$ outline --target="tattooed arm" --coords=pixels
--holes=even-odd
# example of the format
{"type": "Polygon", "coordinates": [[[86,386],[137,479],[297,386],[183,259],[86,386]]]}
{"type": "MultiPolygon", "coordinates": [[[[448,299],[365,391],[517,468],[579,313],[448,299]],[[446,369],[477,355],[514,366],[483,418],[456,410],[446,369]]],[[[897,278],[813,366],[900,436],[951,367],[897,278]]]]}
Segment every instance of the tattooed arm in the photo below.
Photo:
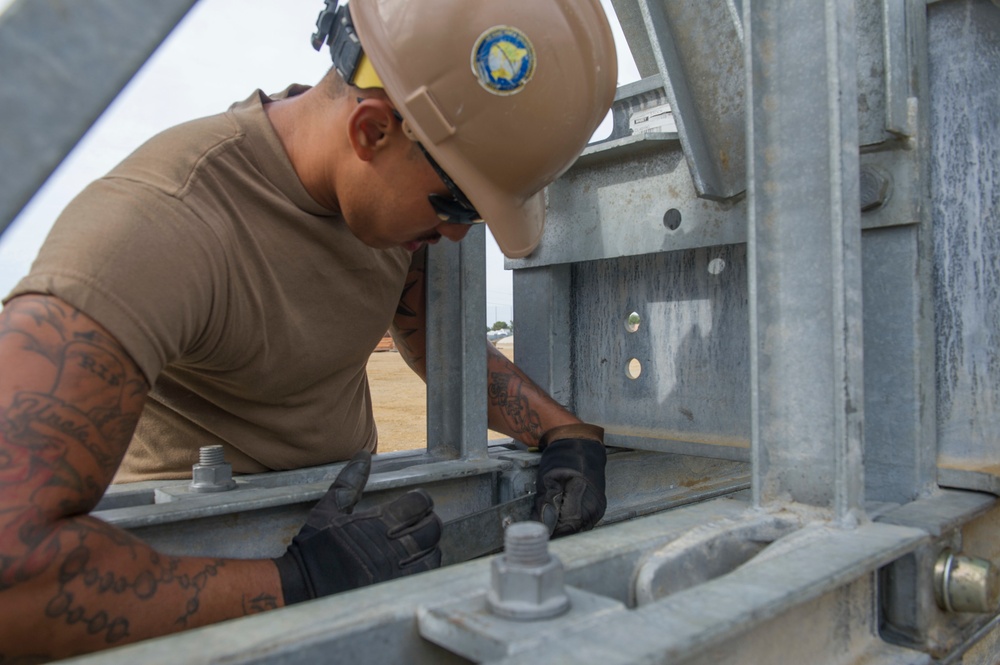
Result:
{"type": "Polygon", "coordinates": [[[426,340],[426,249],[414,253],[399,302],[389,331],[400,354],[409,367],[426,382],[426,358],[425,354],[426,340]]]}
{"type": "Polygon", "coordinates": [[[159,554],[136,538],[87,515],[102,496],[127,448],[149,387],[133,360],[101,326],[64,302],[49,296],[22,296],[11,300],[0,313],[0,608],[0,663],[20,658],[43,660],[96,650],[277,607],[283,594],[273,562],[170,557],[159,554]]]}
{"type": "MultiPolygon", "coordinates": [[[[542,433],[558,426],[582,422],[554,400],[490,343],[483,336],[487,351],[488,400],[488,421],[490,429],[510,436],[531,447],[537,446],[542,433]]],[[[414,257],[390,331],[402,357],[413,370],[426,381],[426,301],[425,278],[426,252],[417,252],[414,257]]]]}

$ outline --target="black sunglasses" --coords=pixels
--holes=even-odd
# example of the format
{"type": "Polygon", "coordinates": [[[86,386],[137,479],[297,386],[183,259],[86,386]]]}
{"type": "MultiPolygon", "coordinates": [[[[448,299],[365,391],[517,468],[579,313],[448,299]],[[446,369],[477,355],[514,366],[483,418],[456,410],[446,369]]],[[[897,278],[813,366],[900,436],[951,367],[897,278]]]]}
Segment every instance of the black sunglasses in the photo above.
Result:
{"type": "MultiPolygon", "coordinates": [[[[482,217],[457,185],[437,163],[430,154],[419,141],[414,141],[424,156],[451,194],[451,197],[435,194],[428,195],[429,202],[440,220],[446,223],[470,225],[483,222],[482,217]]],[[[404,120],[397,110],[393,109],[393,114],[397,121],[402,124],[404,120]]],[[[363,98],[357,98],[358,103],[362,102],[363,98]]]]}
{"type": "Polygon", "coordinates": [[[450,197],[434,194],[428,195],[428,199],[441,221],[449,223],[470,225],[483,222],[482,217],[461,190],[437,163],[420,142],[416,142],[424,156],[450,192],[452,196],[450,197]]]}

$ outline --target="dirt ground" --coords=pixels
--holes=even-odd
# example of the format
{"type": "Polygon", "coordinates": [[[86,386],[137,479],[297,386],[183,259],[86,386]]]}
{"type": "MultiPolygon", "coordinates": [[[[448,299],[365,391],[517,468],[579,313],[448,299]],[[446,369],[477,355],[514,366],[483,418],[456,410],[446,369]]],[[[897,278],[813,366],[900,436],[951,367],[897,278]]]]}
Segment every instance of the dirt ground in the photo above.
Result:
{"type": "MultiPolygon", "coordinates": [[[[379,433],[379,452],[388,452],[426,447],[426,388],[424,383],[405,363],[397,351],[372,353],[367,367],[372,398],[374,415],[379,433]]],[[[504,435],[490,431],[489,439],[504,438],[504,435]]],[[[512,358],[512,348],[499,347],[507,356],[512,358]]]]}

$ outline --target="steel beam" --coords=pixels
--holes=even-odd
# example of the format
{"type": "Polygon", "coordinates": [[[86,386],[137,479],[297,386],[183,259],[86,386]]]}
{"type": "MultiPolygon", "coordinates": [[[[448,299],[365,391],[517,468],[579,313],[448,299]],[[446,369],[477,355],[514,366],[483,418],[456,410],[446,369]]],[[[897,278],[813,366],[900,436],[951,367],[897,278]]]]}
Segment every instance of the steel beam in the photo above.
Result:
{"type": "Polygon", "coordinates": [[[926,9],[917,3],[907,3],[903,0],[882,0],[883,10],[883,39],[885,71],[886,130],[900,136],[913,137],[917,131],[915,123],[916,87],[921,82],[913,76],[916,69],[914,60],[923,62],[926,58],[926,34],[923,29],[925,22],[926,9]]]}
{"type": "Polygon", "coordinates": [[[487,420],[486,341],[484,327],[486,304],[485,256],[485,227],[479,225],[473,227],[461,243],[443,242],[429,248],[427,264],[427,430],[428,452],[433,456],[443,458],[483,458],[487,456],[487,420]]]}
{"type": "MultiPolygon", "coordinates": [[[[174,499],[167,502],[96,511],[92,515],[133,533],[161,552],[169,554],[250,558],[279,556],[304,522],[307,513],[326,492],[330,484],[329,480],[300,485],[269,487],[254,486],[241,479],[236,490],[179,499],[168,485],[161,488],[159,496],[174,499]]],[[[373,473],[366,488],[365,496],[359,504],[360,509],[391,499],[414,487],[424,487],[435,500],[435,510],[444,521],[492,506],[496,499],[497,476],[511,465],[502,461],[485,459],[477,461],[447,461],[373,473]]],[[[339,472],[343,464],[330,466],[331,473],[339,472]]],[[[186,485],[179,483],[175,487],[182,490],[186,485]]]]}
{"type": "Polygon", "coordinates": [[[646,78],[658,74],[659,71],[640,6],[641,0],[612,0],[612,5],[617,18],[622,29],[629,49],[641,77],[646,78]]]}
{"type": "Polygon", "coordinates": [[[513,276],[514,319],[517,323],[517,341],[514,352],[516,364],[536,383],[545,390],[558,402],[571,410],[576,410],[572,379],[571,330],[571,315],[572,289],[570,266],[564,265],[534,270],[518,270],[513,276]]]}
{"type": "MultiPolygon", "coordinates": [[[[800,662],[859,662],[865,654],[874,663],[928,663],[926,655],[883,644],[874,632],[874,571],[924,543],[927,533],[913,528],[875,524],[848,531],[818,526],[779,539],[764,552],[729,573],[635,609],[622,609],[597,624],[582,621],[512,662],[552,663],[568,659],[578,663],[697,662],[740,662],[736,654],[761,656],[759,662],[775,662],[792,647],[800,662]],[[790,628],[803,639],[791,646],[785,638],[790,628]],[[846,631],[852,648],[844,650],[846,631]]],[[[421,638],[415,620],[418,614],[481,596],[489,583],[489,561],[479,560],[322,599],[259,616],[253,616],[77,659],[73,662],[107,664],[162,661],[252,663],[308,663],[335,658],[360,663],[461,663],[451,653],[421,638]]],[[[637,519],[551,543],[551,551],[563,561],[569,585],[625,603],[635,568],[647,556],[699,526],[760,517],[743,502],[721,499],[637,519]]],[[[525,633],[511,625],[512,640],[525,633]]]]}
{"type": "Polygon", "coordinates": [[[746,146],[744,137],[745,81],[742,56],[742,27],[738,6],[731,0],[702,0],[698,2],[683,0],[647,0],[639,3],[654,57],[663,78],[694,184],[699,196],[716,200],[734,197],[746,189],[746,146]]]}
{"type": "Polygon", "coordinates": [[[738,244],[574,265],[573,319],[574,403],[582,417],[600,423],[606,430],[609,444],[740,460],[749,460],[749,350],[747,330],[746,248],[738,244]],[[629,323],[632,312],[639,316],[635,325],[629,323]]]}
{"type": "MultiPolygon", "coordinates": [[[[161,552],[178,555],[221,556],[243,558],[278,556],[301,526],[307,513],[345,465],[340,463],[291,472],[275,472],[238,476],[235,490],[207,494],[190,492],[186,481],[157,481],[112,487],[92,515],[134,533],[161,552]]],[[[539,455],[516,450],[508,444],[490,446],[491,459],[437,461],[417,451],[376,456],[361,508],[390,500],[411,488],[423,487],[432,495],[438,515],[448,523],[534,493],[539,455]]],[[[746,490],[749,486],[749,467],[745,463],[636,451],[611,451],[607,469],[608,507],[602,525],[746,490]]],[[[447,561],[465,560],[474,554],[492,551],[502,546],[502,532],[463,527],[461,536],[448,538],[447,561]]]]}
{"type": "MultiPolygon", "coordinates": [[[[505,260],[506,268],[516,270],[746,242],[746,199],[741,197],[725,201],[713,201],[698,197],[676,133],[658,131],[636,131],[630,120],[662,103],[666,95],[653,79],[622,87],[613,107],[615,130],[608,140],[590,145],[566,173],[547,188],[547,216],[545,230],[539,247],[528,257],[505,260]]],[[[926,155],[915,149],[918,139],[904,141],[894,138],[864,150],[860,158],[866,184],[862,228],[869,229],[919,223],[926,207],[927,186],[919,168],[926,155]],[[869,173],[876,172],[892,185],[885,192],[875,189],[869,173]]],[[[915,79],[922,75],[916,64],[910,74],[915,79]]],[[[910,30],[921,32],[915,19],[910,30]]],[[[881,136],[888,136],[883,118],[881,136]]],[[[911,104],[915,114],[918,106],[915,100],[911,104]]]]}
{"type": "Polygon", "coordinates": [[[927,655],[883,645],[872,629],[877,618],[868,600],[874,592],[873,570],[919,544],[924,537],[920,530],[881,526],[860,528],[852,532],[814,529],[784,537],[771,547],[784,544],[788,549],[768,557],[766,551],[725,575],[641,607],[607,616],[599,625],[572,632],[527,653],[494,662],[508,664],[518,663],[585,662],[605,664],[656,663],[829,662],[930,663],[927,655]],[[866,652],[870,662],[858,656],[866,652]],[[789,633],[798,637],[788,641],[789,633]]]}
{"type": "MultiPolygon", "coordinates": [[[[936,438],[934,434],[934,352],[933,307],[930,297],[929,224],[920,219],[920,224],[865,231],[863,237],[864,310],[865,498],[869,501],[903,503],[914,500],[936,489],[936,438]]],[[[926,206],[919,206],[918,216],[926,215],[926,206]]]]}
{"type": "Polygon", "coordinates": [[[131,0],[15,0],[0,16],[0,61],[3,65],[3,75],[0,79],[0,108],[4,117],[0,127],[0,230],[1,234],[85,133],[197,0],[162,0],[138,3],[131,0]]]}
{"type": "Polygon", "coordinates": [[[745,20],[749,100],[749,262],[753,487],[756,504],[770,506],[789,500],[822,508],[842,520],[861,508],[863,497],[862,432],[863,412],[861,262],[858,135],[853,3],[831,0],[792,4],[778,0],[755,0],[747,4],[745,20]]]}
{"type": "Polygon", "coordinates": [[[958,0],[936,3],[927,8],[930,57],[931,196],[934,233],[935,310],[937,327],[937,400],[939,481],[944,486],[981,490],[1000,495],[1000,301],[1000,182],[1000,50],[996,46],[1000,29],[1000,8],[987,0],[958,0]]]}

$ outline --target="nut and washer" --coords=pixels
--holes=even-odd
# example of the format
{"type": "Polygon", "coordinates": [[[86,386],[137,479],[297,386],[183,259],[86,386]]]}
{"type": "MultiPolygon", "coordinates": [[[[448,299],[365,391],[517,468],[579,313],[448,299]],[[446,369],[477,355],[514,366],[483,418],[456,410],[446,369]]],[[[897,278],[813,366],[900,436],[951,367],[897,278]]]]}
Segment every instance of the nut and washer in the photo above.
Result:
{"type": "Polygon", "coordinates": [[[487,595],[488,606],[494,615],[515,620],[531,620],[555,617],[568,611],[570,603],[564,589],[563,568],[558,558],[548,552],[548,530],[541,522],[520,522],[510,525],[505,532],[505,554],[493,558],[491,570],[491,587],[487,595]]]}
{"type": "Polygon", "coordinates": [[[230,464],[225,462],[223,446],[219,445],[201,447],[199,453],[199,463],[192,465],[192,481],[190,485],[190,491],[198,493],[206,493],[226,491],[236,487],[236,483],[232,476],[232,468],[230,464]]]}

